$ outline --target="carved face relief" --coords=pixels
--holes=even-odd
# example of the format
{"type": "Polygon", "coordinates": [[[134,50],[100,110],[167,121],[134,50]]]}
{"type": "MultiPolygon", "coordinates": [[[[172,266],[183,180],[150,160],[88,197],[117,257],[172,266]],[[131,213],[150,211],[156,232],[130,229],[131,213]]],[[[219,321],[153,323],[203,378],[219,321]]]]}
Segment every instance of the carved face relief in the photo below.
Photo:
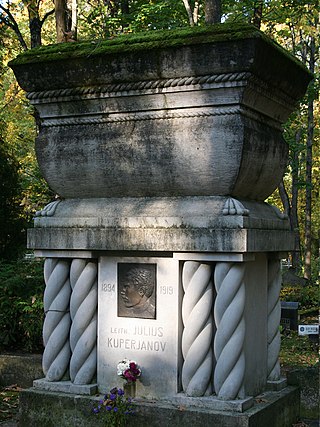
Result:
{"type": "Polygon", "coordinates": [[[139,289],[139,285],[132,283],[128,282],[124,284],[120,293],[123,300],[125,306],[128,307],[134,307],[140,304],[144,295],[143,290],[139,289]]]}
{"type": "Polygon", "coordinates": [[[134,263],[130,264],[120,263],[118,265],[118,316],[123,317],[131,317],[155,319],[156,281],[156,264],[142,264],[134,263]]]}

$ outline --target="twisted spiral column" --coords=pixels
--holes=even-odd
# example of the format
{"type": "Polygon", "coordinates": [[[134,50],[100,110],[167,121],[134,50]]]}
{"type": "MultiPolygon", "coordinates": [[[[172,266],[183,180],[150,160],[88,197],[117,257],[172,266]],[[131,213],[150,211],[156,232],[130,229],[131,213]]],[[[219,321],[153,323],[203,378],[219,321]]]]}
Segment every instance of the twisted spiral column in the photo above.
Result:
{"type": "Polygon", "coordinates": [[[209,265],[191,261],[186,261],[183,266],[182,279],[183,288],[185,292],[182,305],[182,317],[184,326],[184,330],[182,336],[182,350],[184,361],[182,369],[182,384],[184,392],[189,396],[200,396],[212,394],[212,374],[213,360],[212,341],[213,319],[212,314],[213,286],[211,278],[212,274],[212,270],[209,265]]]}
{"type": "Polygon", "coordinates": [[[69,304],[71,291],[69,279],[69,261],[55,258],[49,258],[45,260],[44,269],[44,277],[46,286],[44,294],[44,305],[45,317],[43,329],[43,339],[45,348],[42,363],[44,373],[48,381],[60,381],[69,367],[70,353],[69,334],[71,321],[69,311],[69,304]]]}
{"type": "Polygon", "coordinates": [[[72,289],[72,293],[70,301],[70,313],[72,321],[70,332],[70,343],[72,354],[70,362],[70,377],[72,382],[79,385],[90,384],[96,372],[97,360],[97,266],[96,262],[80,259],[74,259],[71,264],[70,273],[70,281],[72,289]]]}
{"type": "Polygon", "coordinates": [[[268,265],[268,314],[267,329],[268,333],[267,368],[267,376],[269,381],[275,381],[280,379],[280,370],[279,355],[281,342],[279,326],[280,325],[281,313],[280,293],[281,287],[281,275],[280,260],[269,260],[268,265]]]}
{"type": "Polygon", "coordinates": [[[217,330],[215,335],[214,346],[216,365],[214,375],[214,386],[217,397],[226,400],[230,400],[244,397],[245,356],[244,351],[245,327],[244,313],[245,303],[245,286],[244,282],[245,264],[241,263],[220,262],[216,264],[214,278],[217,295],[215,303],[214,313],[217,330]]]}

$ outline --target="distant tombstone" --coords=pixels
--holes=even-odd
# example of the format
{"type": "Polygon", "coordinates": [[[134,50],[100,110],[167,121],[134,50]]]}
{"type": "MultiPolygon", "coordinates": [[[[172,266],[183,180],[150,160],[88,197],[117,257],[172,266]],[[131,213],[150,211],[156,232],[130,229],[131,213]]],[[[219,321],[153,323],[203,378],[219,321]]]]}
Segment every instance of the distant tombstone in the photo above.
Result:
{"type": "Polygon", "coordinates": [[[299,303],[297,302],[283,302],[282,300],[281,305],[281,319],[280,323],[283,328],[297,331],[298,327],[298,311],[299,303]]]}

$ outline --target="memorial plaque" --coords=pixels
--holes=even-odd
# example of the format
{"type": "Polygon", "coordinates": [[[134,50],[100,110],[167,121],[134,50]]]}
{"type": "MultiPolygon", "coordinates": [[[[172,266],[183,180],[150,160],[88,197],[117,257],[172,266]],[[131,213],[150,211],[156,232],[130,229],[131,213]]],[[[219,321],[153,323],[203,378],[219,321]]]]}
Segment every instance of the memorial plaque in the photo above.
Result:
{"type": "Polygon", "coordinates": [[[106,392],[115,386],[123,386],[124,382],[117,374],[117,364],[125,358],[136,361],[142,370],[142,374],[137,383],[137,395],[148,397],[163,397],[177,393],[180,389],[178,374],[181,361],[179,345],[181,333],[181,321],[178,307],[180,306],[179,261],[165,258],[129,258],[101,257],[99,267],[98,354],[98,384],[100,392],[106,392]]]}

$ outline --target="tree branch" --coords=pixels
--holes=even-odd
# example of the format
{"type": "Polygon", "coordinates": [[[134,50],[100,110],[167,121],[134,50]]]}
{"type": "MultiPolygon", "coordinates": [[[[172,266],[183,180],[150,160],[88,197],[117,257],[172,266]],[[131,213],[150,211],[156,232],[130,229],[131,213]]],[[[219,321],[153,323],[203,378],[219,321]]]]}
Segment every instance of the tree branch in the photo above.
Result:
{"type": "Polygon", "coordinates": [[[283,206],[285,214],[287,214],[290,218],[290,203],[288,194],[285,188],[283,179],[282,179],[278,187],[279,193],[283,206]]]}
{"type": "Polygon", "coordinates": [[[42,26],[47,18],[51,15],[55,13],[55,9],[53,9],[51,10],[45,14],[41,21],[41,26],[42,26]]]}
{"type": "Polygon", "coordinates": [[[183,0],[183,3],[187,12],[189,20],[189,22],[190,26],[194,26],[194,23],[193,14],[188,0],[183,0]]]}
{"type": "Polygon", "coordinates": [[[14,31],[21,45],[24,50],[28,50],[27,44],[26,43],[21,33],[17,23],[14,17],[11,13],[9,9],[10,8],[6,8],[0,4],[0,9],[4,11],[7,15],[7,17],[0,17],[0,20],[14,31]]]}

